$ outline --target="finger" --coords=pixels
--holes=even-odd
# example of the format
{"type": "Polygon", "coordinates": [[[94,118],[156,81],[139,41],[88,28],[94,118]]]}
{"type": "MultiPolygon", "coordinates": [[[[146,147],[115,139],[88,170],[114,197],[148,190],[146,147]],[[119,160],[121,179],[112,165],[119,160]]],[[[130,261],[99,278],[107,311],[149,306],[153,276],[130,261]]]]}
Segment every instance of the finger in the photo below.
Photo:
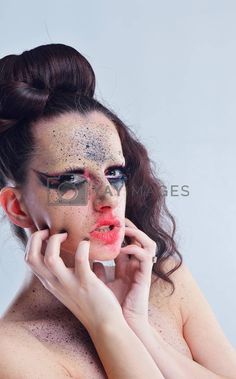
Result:
{"type": "Polygon", "coordinates": [[[65,266],[64,262],[60,256],[61,243],[65,241],[67,237],[67,233],[62,233],[58,234],[54,234],[49,238],[45,252],[44,258],[44,262],[49,271],[53,273],[60,282],[64,285],[68,284],[71,280],[72,278],[71,271],[65,266]]]}
{"type": "Polygon", "coordinates": [[[76,251],[75,256],[75,275],[82,281],[80,282],[86,283],[91,276],[91,273],[95,275],[91,269],[90,263],[89,260],[89,256],[90,242],[91,241],[83,239],[79,244],[76,251]]]}
{"type": "Polygon", "coordinates": [[[42,248],[42,244],[46,239],[49,235],[49,230],[47,229],[43,229],[45,230],[39,230],[33,233],[29,238],[27,242],[25,253],[25,260],[26,262],[31,264],[31,261],[33,264],[35,259],[36,261],[39,259],[38,255],[35,251],[35,248],[42,248]]]}
{"type": "MultiPolygon", "coordinates": [[[[125,218],[125,227],[130,227],[134,228],[138,230],[137,226],[127,218],[125,218]]],[[[129,237],[131,243],[133,244],[133,243],[137,245],[138,246],[142,246],[141,243],[138,242],[135,238],[131,236],[132,237],[129,237]]]]}
{"type": "Polygon", "coordinates": [[[139,229],[137,227],[130,219],[126,218],[125,219],[125,224],[126,226],[130,226],[139,229]]]}
{"type": "Polygon", "coordinates": [[[24,260],[25,258],[25,261],[36,274],[41,278],[47,278],[48,280],[53,278],[53,274],[48,270],[44,263],[44,258],[41,252],[42,250],[43,242],[45,245],[45,242],[49,235],[49,230],[47,229],[43,229],[45,230],[39,230],[33,233],[30,237],[27,243],[25,255],[24,260]]]}
{"type": "Polygon", "coordinates": [[[139,267],[140,271],[144,276],[149,278],[149,277],[151,273],[153,264],[152,260],[153,254],[135,245],[129,245],[129,246],[122,248],[121,249],[122,254],[129,254],[135,257],[139,262],[139,267]]]}
{"type": "Polygon", "coordinates": [[[106,284],[107,282],[107,280],[105,268],[101,262],[93,262],[93,271],[97,277],[101,280],[106,284]]]}
{"type": "Polygon", "coordinates": [[[129,260],[129,267],[128,265],[129,270],[129,274],[128,274],[131,280],[133,281],[135,276],[135,273],[138,271],[140,271],[140,262],[135,255],[131,255],[130,259],[129,260]]]}
{"type": "Polygon", "coordinates": [[[140,263],[136,256],[135,255],[131,255],[130,262],[131,271],[135,271],[140,268],[140,263]]]}
{"type": "Polygon", "coordinates": [[[121,278],[125,276],[126,272],[126,268],[128,263],[129,263],[129,259],[128,255],[120,253],[114,260],[115,264],[115,278],[121,278]]]}
{"type": "MultiPolygon", "coordinates": [[[[125,236],[124,239],[124,243],[120,246],[123,247],[124,247],[130,244],[136,244],[138,246],[142,247],[141,243],[138,242],[134,236],[129,236],[131,237],[125,236]]],[[[126,227],[127,229],[127,226],[126,227]]]]}
{"type": "Polygon", "coordinates": [[[152,249],[154,252],[155,254],[156,248],[156,243],[142,231],[140,229],[127,226],[125,229],[125,235],[127,235],[129,237],[133,237],[142,245],[140,246],[146,249],[152,249]]]}

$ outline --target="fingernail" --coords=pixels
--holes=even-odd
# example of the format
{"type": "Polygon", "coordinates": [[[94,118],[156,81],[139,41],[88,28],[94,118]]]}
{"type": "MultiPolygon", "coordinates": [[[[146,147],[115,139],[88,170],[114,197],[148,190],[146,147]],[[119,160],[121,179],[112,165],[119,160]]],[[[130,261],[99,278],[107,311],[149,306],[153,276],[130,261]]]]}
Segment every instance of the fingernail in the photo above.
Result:
{"type": "Polygon", "coordinates": [[[66,232],[62,233],[59,233],[59,235],[64,237],[68,235],[68,233],[66,232]]]}

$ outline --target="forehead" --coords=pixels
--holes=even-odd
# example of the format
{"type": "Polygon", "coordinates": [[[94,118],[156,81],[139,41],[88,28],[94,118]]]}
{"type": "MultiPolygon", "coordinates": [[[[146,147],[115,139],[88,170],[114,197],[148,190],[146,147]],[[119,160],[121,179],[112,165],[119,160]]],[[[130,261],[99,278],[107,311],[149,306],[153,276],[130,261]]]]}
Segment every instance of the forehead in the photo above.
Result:
{"type": "Polygon", "coordinates": [[[56,164],[58,159],[63,160],[68,163],[76,158],[85,162],[90,161],[101,163],[107,160],[113,160],[123,156],[121,143],[118,133],[114,124],[102,114],[97,112],[93,112],[85,116],[81,115],[77,113],[73,113],[62,115],[51,120],[41,121],[34,125],[33,129],[36,145],[36,154],[37,158],[45,162],[45,158],[48,164],[56,164]]]}

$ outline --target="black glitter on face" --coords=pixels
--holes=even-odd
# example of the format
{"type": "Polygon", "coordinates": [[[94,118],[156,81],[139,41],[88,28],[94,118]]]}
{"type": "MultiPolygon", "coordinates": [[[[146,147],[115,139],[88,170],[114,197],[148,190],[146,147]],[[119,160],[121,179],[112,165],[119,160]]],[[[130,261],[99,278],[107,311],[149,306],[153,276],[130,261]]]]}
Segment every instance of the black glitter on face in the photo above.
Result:
{"type": "MultiPolygon", "coordinates": [[[[82,118],[63,119],[63,123],[58,121],[58,127],[48,131],[49,136],[42,138],[42,144],[45,149],[43,154],[48,160],[43,159],[44,163],[40,167],[46,167],[46,170],[38,170],[53,177],[53,173],[71,172],[70,168],[74,167],[75,169],[79,167],[86,171],[91,169],[91,176],[104,165],[107,169],[114,165],[122,166],[124,161],[119,137],[114,125],[110,125],[108,121],[102,122],[97,115],[98,121],[92,121],[95,118],[91,117],[91,121],[82,118]],[[50,139],[50,134],[55,138],[50,139]],[[58,165],[60,161],[60,170],[58,165]]],[[[41,177],[40,180],[43,185],[46,185],[46,179],[41,177]]],[[[124,180],[116,178],[115,181],[124,180]]]]}
{"type": "MultiPolygon", "coordinates": [[[[80,129],[75,132],[75,137],[78,137],[80,141],[80,145],[84,147],[83,150],[85,159],[93,160],[99,163],[104,163],[107,159],[110,154],[111,156],[111,151],[108,150],[109,143],[109,139],[108,139],[106,134],[109,130],[109,126],[104,124],[96,124],[96,130],[91,124],[90,127],[86,126],[86,133],[81,133],[80,129]]],[[[92,124],[94,123],[89,123],[92,124]]]]}

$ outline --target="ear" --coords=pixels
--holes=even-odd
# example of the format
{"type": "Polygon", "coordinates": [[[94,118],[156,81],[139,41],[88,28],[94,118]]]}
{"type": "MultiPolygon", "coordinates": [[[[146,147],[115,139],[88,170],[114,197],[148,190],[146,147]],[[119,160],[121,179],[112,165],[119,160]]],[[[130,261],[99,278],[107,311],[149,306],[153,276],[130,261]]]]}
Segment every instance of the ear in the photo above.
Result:
{"type": "Polygon", "coordinates": [[[14,224],[19,226],[23,228],[28,228],[34,225],[34,223],[30,216],[28,215],[27,210],[23,203],[24,202],[20,199],[22,198],[21,193],[19,189],[15,187],[4,187],[0,192],[0,204],[4,210],[8,217],[14,224]]]}

